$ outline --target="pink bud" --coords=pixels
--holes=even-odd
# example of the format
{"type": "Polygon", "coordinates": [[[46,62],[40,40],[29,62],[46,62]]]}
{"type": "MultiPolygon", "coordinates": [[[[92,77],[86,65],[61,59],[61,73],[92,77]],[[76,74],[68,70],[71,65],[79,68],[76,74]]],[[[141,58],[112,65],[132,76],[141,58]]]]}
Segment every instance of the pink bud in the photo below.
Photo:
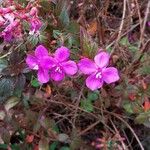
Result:
{"type": "Polygon", "coordinates": [[[30,12],[29,14],[32,16],[37,15],[38,11],[36,7],[33,7],[30,12]]]}

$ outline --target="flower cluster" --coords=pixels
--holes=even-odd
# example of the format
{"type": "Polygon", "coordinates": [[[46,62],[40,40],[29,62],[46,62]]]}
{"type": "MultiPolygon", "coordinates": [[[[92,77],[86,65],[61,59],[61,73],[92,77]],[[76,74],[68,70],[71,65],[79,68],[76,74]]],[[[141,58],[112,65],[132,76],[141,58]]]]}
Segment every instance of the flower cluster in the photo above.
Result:
{"type": "Polygon", "coordinates": [[[86,86],[93,91],[97,89],[101,88],[105,81],[108,84],[112,83],[118,80],[119,80],[118,70],[116,68],[112,67],[107,67],[109,63],[109,59],[110,57],[108,53],[103,51],[99,53],[95,56],[94,61],[90,60],[91,59],[85,58],[81,59],[77,65],[73,60],[69,60],[70,53],[69,49],[63,46],[59,47],[55,52],[54,54],[50,55],[49,55],[48,51],[44,46],[40,45],[36,48],[36,49],[34,54],[28,54],[27,58],[26,59],[26,63],[28,64],[29,68],[34,70],[38,70],[38,78],[39,82],[44,83],[48,82],[51,79],[55,81],[60,81],[64,79],[66,75],[71,76],[76,74],[78,70],[82,73],[88,76],[86,80],[86,86]]]}
{"type": "Polygon", "coordinates": [[[22,31],[23,25],[24,20],[30,24],[30,29],[29,34],[35,34],[38,32],[42,25],[42,23],[39,18],[38,15],[38,11],[37,7],[33,7],[31,4],[31,3],[25,7],[25,8],[18,4],[15,4],[15,3],[11,6],[9,6],[9,3],[5,5],[8,7],[4,8],[0,8],[0,26],[2,30],[2,32],[0,32],[0,37],[3,37],[6,42],[8,42],[13,41],[11,40],[15,38],[17,39],[22,37],[22,35],[23,29],[22,31]]]}

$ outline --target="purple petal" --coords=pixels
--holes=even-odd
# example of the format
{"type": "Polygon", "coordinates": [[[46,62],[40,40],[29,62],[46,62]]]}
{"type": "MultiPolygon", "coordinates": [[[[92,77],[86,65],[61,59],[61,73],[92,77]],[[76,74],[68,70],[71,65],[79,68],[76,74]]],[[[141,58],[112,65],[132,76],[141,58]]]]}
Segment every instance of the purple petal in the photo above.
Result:
{"type": "Polygon", "coordinates": [[[50,78],[49,75],[49,71],[45,69],[40,68],[38,71],[38,81],[42,83],[47,83],[48,82],[50,78]]]}
{"type": "Polygon", "coordinates": [[[66,61],[68,62],[64,62],[63,61],[62,66],[66,74],[71,75],[77,74],[76,73],[78,69],[76,63],[73,61],[66,61]]]}
{"type": "Polygon", "coordinates": [[[79,69],[82,73],[86,74],[90,74],[96,72],[97,69],[95,63],[89,59],[87,58],[80,60],[78,64],[79,69]]]}
{"type": "Polygon", "coordinates": [[[103,83],[103,80],[99,78],[96,78],[95,74],[93,74],[89,76],[86,80],[86,86],[93,91],[98,89],[102,87],[103,83]]]}
{"type": "Polygon", "coordinates": [[[43,59],[41,59],[39,63],[42,68],[46,69],[50,69],[56,65],[56,63],[55,59],[49,56],[44,57],[43,59]]]}
{"type": "Polygon", "coordinates": [[[55,81],[60,81],[64,79],[65,75],[65,74],[62,69],[58,67],[54,67],[54,69],[53,67],[50,73],[50,78],[54,80],[55,81]]]}
{"type": "Polygon", "coordinates": [[[104,81],[109,84],[110,83],[112,83],[118,80],[119,80],[118,70],[117,69],[113,67],[111,67],[104,69],[102,72],[102,76],[104,81]]]}
{"type": "Polygon", "coordinates": [[[101,68],[106,67],[108,65],[110,56],[109,55],[109,54],[105,52],[101,52],[95,56],[94,60],[97,65],[101,68]]]}
{"type": "Polygon", "coordinates": [[[40,45],[35,49],[35,56],[39,59],[43,59],[43,57],[48,56],[48,52],[46,48],[44,46],[40,45]]]}
{"type": "Polygon", "coordinates": [[[63,46],[62,46],[56,50],[55,53],[55,59],[56,59],[60,62],[62,62],[68,59],[70,55],[69,49],[63,46]]]}
{"type": "Polygon", "coordinates": [[[31,55],[27,55],[26,62],[30,69],[37,70],[38,70],[39,67],[37,62],[37,58],[35,56],[31,55]]]}

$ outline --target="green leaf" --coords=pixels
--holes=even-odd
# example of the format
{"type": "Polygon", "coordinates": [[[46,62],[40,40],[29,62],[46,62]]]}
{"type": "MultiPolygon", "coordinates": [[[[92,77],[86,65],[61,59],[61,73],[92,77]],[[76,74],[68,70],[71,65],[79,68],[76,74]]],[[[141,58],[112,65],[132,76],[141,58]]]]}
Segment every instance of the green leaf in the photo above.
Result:
{"type": "Polygon", "coordinates": [[[40,84],[37,79],[38,78],[35,78],[31,80],[31,85],[34,87],[39,87],[40,85],[40,84]]]}
{"type": "Polygon", "coordinates": [[[26,77],[22,74],[21,74],[17,77],[16,78],[16,82],[14,91],[13,95],[19,97],[21,97],[22,93],[23,90],[25,85],[26,79],[26,77]]]}
{"type": "Polygon", "coordinates": [[[89,35],[85,29],[81,28],[80,32],[81,36],[81,39],[80,39],[83,44],[82,43],[83,55],[89,57],[90,58],[94,58],[95,54],[96,55],[98,48],[98,47],[97,43],[93,41],[92,37],[89,35]]]}
{"type": "Polygon", "coordinates": [[[47,38],[44,34],[40,34],[39,37],[39,42],[41,43],[45,43],[47,38]]]}
{"type": "Polygon", "coordinates": [[[71,21],[68,27],[66,28],[69,33],[78,34],[79,34],[80,28],[79,24],[75,21],[71,21]]]}
{"type": "Polygon", "coordinates": [[[50,145],[49,150],[56,150],[57,147],[59,143],[57,140],[56,142],[54,142],[50,145]]]}
{"type": "Polygon", "coordinates": [[[126,46],[130,44],[127,37],[123,37],[120,41],[119,43],[122,45],[126,46]]]}
{"type": "Polygon", "coordinates": [[[4,102],[8,97],[12,96],[14,88],[14,82],[13,78],[8,77],[4,77],[0,79],[0,103],[4,102]]]}
{"type": "Polygon", "coordinates": [[[8,64],[7,60],[3,59],[0,59],[0,72],[1,74],[2,70],[8,66],[8,64]]]}
{"type": "Polygon", "coordinates": [[[53,37],[56,39],[60,38],[61,35],[62,37],[62,32],[58,30],[53,30],[53,37]]]}
{"type": "Polygon", "coordinates": [[[94,110],[93,105],[91,101],[87,99],[88,100],[81,100],[81,103],[80,101],[81,108],[82,108],[88,112],[92,112],[94,110]]]}
{"type": "Polygon", "coordinates": [[[67,8],[66,6],[66,2],[63,7],[59,16],[60,21],[62,22],[64,26],[68,26],[70,22],[70,21],[67,8]]]}
{"type": "Polygon", "coordinates": [[[37,35],[31,35],[28,37],[28,41],[32,44],[33,47],[36,46],[39,41],[39,39],[37,35]]]}
{"type": "Polygon", "coordinates": [[[120,41],[119,43],[124,46],[127,46],[131,52],[132,51],[133,53],[137,52],[138,48],[138,46],[133,46],[135,45],[130,44],[127,37],[123,37],[120,41]]]}
{"type": "Polygon", "coordinates": [[[7,144],[0,144],[0,149],[3,149],[1,150],[6,149],[7,150],[8,146],[7,144]]]}
{"type": "Polygon", "coordinates": [[[150,125],[150,120],[149,122],[150,116],[150,111],[148,112],[139,114],[135,119],[135,122],[139,124],[144,124],[148,126],[150,125]]]}
{"type": "Polygon", "coordinates": [[[131,102],[128,102],[124,104],[123,107],[128,113],[133,114],[134,112],[133,113],[133,108],[131,102]]]}
{"type": "Polygon", "coordinates": [[[64,146],[59,149],[61,150],[71,150],[69,147],[65,146],[64,146]]]}
{"type": "Polygon", "coordinates": [[[94,101],[98,99],[99,97],[98,92],[89,92],[88,95],[87,99],[91,101],[94,101]]]}

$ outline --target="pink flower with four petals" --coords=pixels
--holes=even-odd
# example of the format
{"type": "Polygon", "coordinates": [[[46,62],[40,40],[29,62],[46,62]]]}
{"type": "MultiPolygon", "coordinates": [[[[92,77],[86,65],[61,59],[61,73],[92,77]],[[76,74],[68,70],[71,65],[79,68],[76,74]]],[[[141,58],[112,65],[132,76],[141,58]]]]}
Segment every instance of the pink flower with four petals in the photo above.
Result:
{"type": "Polygon", "coordinates": [[[112,83],[118,80],[119,80],[118,70],[116,68],[112,67],[107,67],[109,63],[109,59],[110,57],[108,53],[104,52],[101,52],[95,56],[93,61],[87,58],[85,58],[79,61],[78,65],[79,69],[83,74],[88,75],[89,75],[86,80],[86,86],[93,91],[98,89],[102,87],[104,82],[106,82],[108,84],[112,83]]]}
{"type": "Polygon", "coordinates": [[[50,57],[47,50],[44,46],[40,45],[36,48],[34,55],[28,54],[27,58],[26,59],[26,63],[28,64],[29,68],[34,70],[38,70],[38,78],[39,82],[44,83],[48,82],[50,80],[48,79],[53,79],[55,81],[60,81],[64,79],[65,75],[72,75],[76,74],[77,70],[78,70],[77,67],[76,63],[74,61],[70,60],[69,59],[70,54],[69,49],[63,46],[57,49],[53,57],[51,55],[50,57]]]}

